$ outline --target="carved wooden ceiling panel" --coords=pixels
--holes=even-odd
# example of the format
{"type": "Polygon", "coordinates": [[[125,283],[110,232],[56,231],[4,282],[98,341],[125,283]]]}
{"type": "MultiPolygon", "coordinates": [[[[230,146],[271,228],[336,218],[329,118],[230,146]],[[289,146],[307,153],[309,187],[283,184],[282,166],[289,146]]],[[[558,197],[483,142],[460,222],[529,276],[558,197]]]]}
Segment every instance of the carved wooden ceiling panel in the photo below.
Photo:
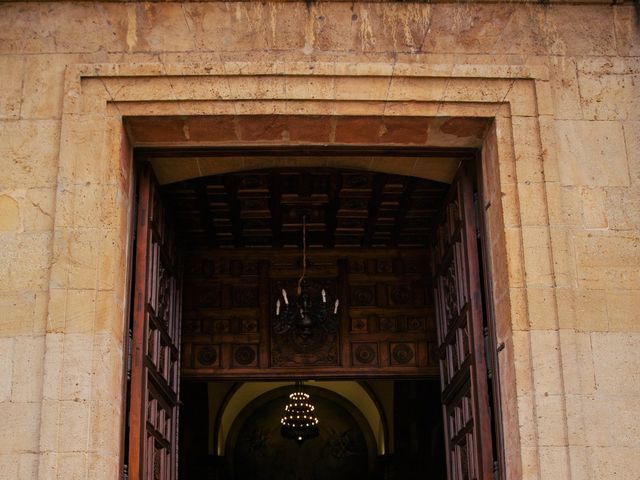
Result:
{"type": "Polygon", "coordinates": [[[268,170],[228,174],[187,180],[162,187],[165,203],[173,209],[179,233],[186,247],[240,248],[245,247],[280,247],[301,246],[302,217],[306,216],[308,246],[313,247],[405,247],[426,246],[434,218],[449,185],[429,180],[380,173],[322,169],[297,169],[293,170],[268,170]]]}

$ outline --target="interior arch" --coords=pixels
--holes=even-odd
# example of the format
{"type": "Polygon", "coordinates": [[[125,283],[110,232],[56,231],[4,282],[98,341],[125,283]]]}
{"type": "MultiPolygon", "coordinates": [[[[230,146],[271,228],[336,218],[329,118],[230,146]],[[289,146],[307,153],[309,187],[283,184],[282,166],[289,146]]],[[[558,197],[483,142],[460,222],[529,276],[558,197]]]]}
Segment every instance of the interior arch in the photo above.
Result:
{"type": "MultiPolygon", "coordinates": [[[[370,392],[357,381],[311,381],[306,382],[311,386],[328,390],[351,402],[362,414],[366,420],[375,438],[377,454],[384,455],[387,449],[387,432],[384,413],[380,411],[378,405],[372,397],[370,392]]],[[[224,455],[226,450],[228,435],[235,420],[240,415],[244,408],[257,398],[266,393],[282,387],[291,386],[291,382],[245,382],[232,392],[221,412],[216,423],[218,429],[215,433],[216,443],[216,448],[218,455],[224,455]]]]}

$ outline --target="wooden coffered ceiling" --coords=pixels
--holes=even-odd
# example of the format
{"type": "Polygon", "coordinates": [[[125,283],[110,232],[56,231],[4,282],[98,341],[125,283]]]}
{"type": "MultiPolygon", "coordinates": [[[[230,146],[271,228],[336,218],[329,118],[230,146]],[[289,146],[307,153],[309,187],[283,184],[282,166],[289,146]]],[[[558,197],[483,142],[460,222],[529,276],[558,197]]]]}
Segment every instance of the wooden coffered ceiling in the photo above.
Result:
{"type": "Polygon", "coordinates": [[[246,247],[284,247],[301,246],[302,217],[306,216],[308,246],[313,247],[369,247],[382,246],[397,247],[426,245],[437,212],[448,187],[445,183],[411,177],[372,172],[299,168],[295,169],[275,169],[201,177],[161,186],[166,203],[173,213],[181,239],[187,247],[237,248],[246,247]]]}

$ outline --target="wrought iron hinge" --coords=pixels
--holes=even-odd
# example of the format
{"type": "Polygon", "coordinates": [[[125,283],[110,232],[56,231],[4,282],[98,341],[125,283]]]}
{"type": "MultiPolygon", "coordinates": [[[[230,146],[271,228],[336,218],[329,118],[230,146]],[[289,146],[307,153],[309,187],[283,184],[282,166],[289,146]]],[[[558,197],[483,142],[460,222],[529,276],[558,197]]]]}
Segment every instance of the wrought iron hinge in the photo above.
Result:
{"type": "Polygon", "coordinates": [[[122,470],[122,480],[128,480],[128,465],[124,464],[122,470]]]}
{"type": "Polygon", "coordinates": [[[131,329],[129,329],[128,336],[127,347],[126,370],[127,380],[131,380],[132,362],[132,352],[133,334],[131,329]]]}

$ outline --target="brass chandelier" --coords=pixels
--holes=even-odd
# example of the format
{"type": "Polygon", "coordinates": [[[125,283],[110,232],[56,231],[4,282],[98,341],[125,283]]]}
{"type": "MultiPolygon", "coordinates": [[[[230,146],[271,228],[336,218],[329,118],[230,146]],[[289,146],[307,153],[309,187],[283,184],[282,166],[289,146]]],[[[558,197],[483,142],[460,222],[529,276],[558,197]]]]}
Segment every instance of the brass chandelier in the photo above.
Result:
{"type": "Polygon", "coordinates": [[[293,439],[301,446],[306,440],[317,437],[319,433],[318,425],[319,421],[315,413],[315,407],[311,402],[310,395],[303,390],[303,381],[296,381],[294,392],[289,395],[289,401],[285,407],[284,415],[281,419],[281,434],[284,438],[293,439]]]}

